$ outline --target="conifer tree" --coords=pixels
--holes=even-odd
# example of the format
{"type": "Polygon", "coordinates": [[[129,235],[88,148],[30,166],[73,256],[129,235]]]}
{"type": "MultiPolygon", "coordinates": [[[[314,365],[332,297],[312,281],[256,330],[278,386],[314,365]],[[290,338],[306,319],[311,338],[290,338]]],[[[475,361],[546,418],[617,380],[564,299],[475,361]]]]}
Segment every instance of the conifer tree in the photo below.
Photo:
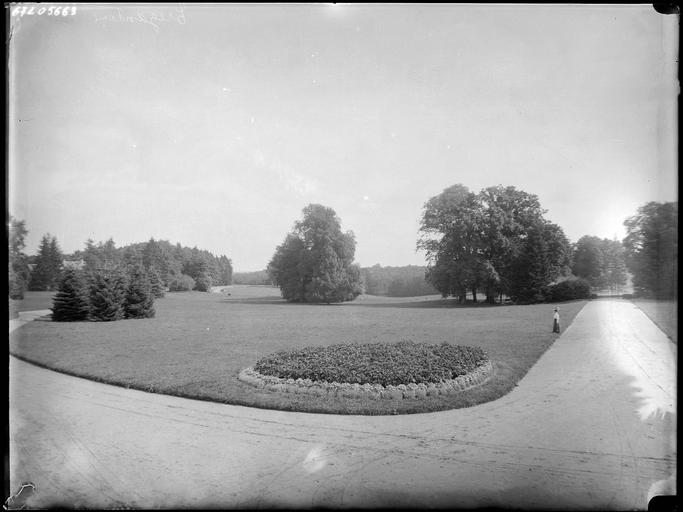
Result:
{"type": "Polygon", "coordinates": [[[128,280],[124,304],[124,312],[125,318],[151,318],[155,316],[154,304],[154,298],[151,285],[148,277],[143,268],[137,267],[131,273],[128,280]]]}
{"type": "Polygon", "coordinates": [[[87,292],[84,282],[79,272],[73,269],[66,269],[61,278],[58,285],[58,291],[53,299],[52,316],[53,321],[65,322],[66,321],[82,321],[88,319],[89,311],[89,304],[87,292]]]}
{"type": "Polygon", "coordinates": [[[148,273],[149,278],[152,291],[154,298],[161,298],[165,296],[165,285],[158,270],[153,266],[149,268],[148,273]]]}
{"type": "Polygon", "coordinates": [[[126,295],[126,283],[120,272],[107,272],[99,271],[92,273],[90,281],[90,302],[91,308],[90,312],[93,320],[100,321],[115,321],[124,318],[124,306],[126,295]]]}
{"type": "Polygon", "coordinates": [[[62,254],[57,242],[56,237],[51,237],[49,233],[44,235],[41,241],[35,267],[31,275],[29,289],[38,291],[51,290],[55,287],[59,278],[63,259],[62,254]]]}

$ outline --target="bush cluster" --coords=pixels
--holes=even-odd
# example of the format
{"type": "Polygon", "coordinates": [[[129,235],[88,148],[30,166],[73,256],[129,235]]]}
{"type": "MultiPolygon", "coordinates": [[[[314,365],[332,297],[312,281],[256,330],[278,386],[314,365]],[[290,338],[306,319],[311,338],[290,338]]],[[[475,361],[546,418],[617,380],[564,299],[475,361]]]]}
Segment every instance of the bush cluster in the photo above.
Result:
{"type": "Polygon", "coordinates": [[[196,284],[194,279],[188,275],[184,274],[180,275],[172,278],[169,282],[169,292],[184,291],[190,291],[194,289],[196,284]]]}
{"type": "Polygon", "coordinates": [[[585,299],[590,298],[590,285],[585,279],[579,278],[564,281],[548,287],[544,292],[545,297],[547,302],[555,302],[580,299],[585,299]]]}
{"type": "Polygon", "coordinates": [[[120,271],[101,271],[86,273],[72,269],[66,269],[62,274],[59,281],[58,290],[53,299],[52,316],[53,321],[114,321],[126,318],[150,318],[155,316],[153,287],[147,274],[142,268],[134,268],[126,272],[120,271]]]}
{"type": "Polygon", "coordinates": [[[478,347],[451,345],[445,342],[441,344],[427,344],[408,341],[401,341],[394,344],[377,343],[371,344],[337,344],[324,347],[307,347],[299,350],[278,352],[262,358],[255,364],[255,370],[262,374],[285,378],[344,383],[395,385],[413,383],[435,383],[467,374],[488,360],[486,353],[478,347]]]}

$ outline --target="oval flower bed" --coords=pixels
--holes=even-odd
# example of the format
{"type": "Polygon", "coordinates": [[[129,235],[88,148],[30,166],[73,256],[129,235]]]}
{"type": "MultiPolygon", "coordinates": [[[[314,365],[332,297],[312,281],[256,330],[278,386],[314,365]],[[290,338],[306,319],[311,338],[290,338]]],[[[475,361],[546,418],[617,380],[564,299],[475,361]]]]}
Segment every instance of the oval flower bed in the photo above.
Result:
{"type": "Polygon", "coordinates": [[[242,370],[239,377],[243,382],[277,391],[353,397],[366,396],[373,398],[417,398],[461,391],[480,384],[489,377],[492,366],[485,352],[479,347],[451,345],[445,342],[439,345],[402,341],[395,344],[340,344],[323,347],[307,347],[299,350],[279,352],[260,359],[254,367],[242,370]]]}

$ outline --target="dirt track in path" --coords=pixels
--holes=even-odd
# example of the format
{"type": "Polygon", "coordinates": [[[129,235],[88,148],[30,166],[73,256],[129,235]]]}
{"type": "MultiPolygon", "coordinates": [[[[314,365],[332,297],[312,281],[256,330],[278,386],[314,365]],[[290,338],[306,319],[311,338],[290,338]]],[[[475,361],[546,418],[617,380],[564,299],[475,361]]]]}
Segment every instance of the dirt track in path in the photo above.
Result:
{"type": "Polygon", "coordinates": [[[415,415],[382,417],[320,415],[254,409],[195,401],[118,388],[52,372],[10,357],[10,466],[12,491],[23,481],[32,481],[37,488],[29,506],[177,508],[219,507],[224,508],[287,507],[473,507],[488,506],[547,509],[646,509],[650,494],[674,493],[676,458],[676,346],[632,303],[619,300],[590,301],[570,326],[510,394],[498,400],[467,409],[415,415]]]}

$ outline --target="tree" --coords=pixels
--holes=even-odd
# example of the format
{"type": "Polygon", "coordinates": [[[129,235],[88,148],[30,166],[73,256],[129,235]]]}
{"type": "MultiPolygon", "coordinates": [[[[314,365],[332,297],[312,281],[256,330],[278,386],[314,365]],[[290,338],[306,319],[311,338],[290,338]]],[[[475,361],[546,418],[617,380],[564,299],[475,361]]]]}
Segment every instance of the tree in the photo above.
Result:
{"type": "Polygon", "coordinates": [[[609,290],[611,294],[621,293],[621,287],[625,285],[627,281],[627,271],[625,261],[625,252],[623,244],[617,240],[613,240],[603,239],[603,262],[602,271],[604,284],[609,290]]]}
{"type": "Polygon", "coordinates": [[[622,243],[616,240],[603,239],[593,236],[584,236],[573,246],[572,269],[573,274],[587,281],[593,289],[601,289],[608,288],[611,293],[616,293],[626,282],[627,278],[624,257],[624,249],[622,243]]]}
{"type": "Polygon", "coordinates": [[[467,290],[471,290],[475,303],[478,290],[486,291],[487,302],[494,302],[497,294],[502,298],[502,294],[540,298],[540,290],[563,273],[568,263],[568,243],[561,229],[543,218],[544,213],[536,196],[510,187],[499,186],[487,188],[476,194],[459,184],[448,188],[425,203],[417,247],[425,251],[429,264],[426,275],[428,281],[446,297],[452,295],[464,302],[467,290]]]}
{"type": "Polygon", "coordinates": [[[195,286],[195,282],[193,278],[184,274],[180,274],[180,275],[172,277],[169,283],[169,292],[184,291],[188,291],[193,290],[195,286]]]}
{"type": "Polygon", "coordinates": [[[86,287],[84,281],[80,272],[73,269],[65,269],[59,282],[58,290],[53,299],[52,314],[52,320],[60,322],[71,321],[82,321],[88,319],[89,311],[90,307],[86,287]]]}
{"type": "Polygon", "coordinates": [[[129,319],[134,318],[151,318],[155,316],[154,301],[154,297],[151,284],[146,271],[141,265],[132,269],[128,277],[123,308],[125,318],[129,319]]]}
{"type": "Polygon", "coordinates": [[[594,236],[584,236],[576,242],[573,251],[573,258],[572,270],[573,274],[588,281],[593,288],[602,288],[604,283],[603,266],[604,268],[603,240],[594,236]]]}
{"type": "MultiPolygon", "coordinates": [[[[520,266],[514,262],[519,258],[528,259],[529,255],[522,252],[534,249],[529,246],[528,235],[544,223],[543,216],[545,212],[541,207],[537,196],[517,189],[512,186],[503,187],[499,185],[484,189],[476,196],[481,208],[483,236],[482,246],[483,254],[488,264],[487,272],[490,277],[484,283],[487,301],[493,304],[495,295],[504,293],[515,294],[511,287],[513,278],[519,284],[519,275],[513,276],[514,268],[520,266]]],[[[538,275],[533,280],[539,282],[538,275]]]]}
{"type": "Polygon", "coordinates": [[[30,276],[27,257],[23,252],[25,245],[25,238],[28,233],[23,220],[14,219],[10,214],[7,225],[8,227],[8,286],[9,298],[20,300],[24,298],[24,292],[28,286],[30,276]]]}
{"type": "Polygon", "coordinates": [[[529,228],[521,249],[513,261],[510,270],[508,293],[513,300],[519,302],[540,302],[545,301],[544,288],[564,274],[569,265],[570,257],[570,246],[568,241],[560,227],[547,221],[540,221],[538,224],[529,228]]]}
{"type": "Polygon", "coordinates": [[[678,209],[678,202],[663,203],[649,202],[638,209],[635,215],[625,220],[624,224],[627,230],[627,235],[623,241],[626,265],[633,276],[634,292],[649,295],[662,299],[674,299],[677,295],[677,251],[678,233],[677,229],[678,209]]]}
{"type": "Polygon", "coordinates": [[[149,277],[152,293],[155,298],[161,298],[165,296],[165,286],[163,281],[158,270],[154,267],[150,267],[147,271],[149,277]]]}
{"type": "Polygon", "coordinates": [[[49,233],[42,238],[34,269],[31,275],[29,286],[31,290],[45,291],[54,289],[60,276],[61,269],[63,258],[60,248],[55,237],[51,237],[49,233]]]}
{"type": "Polygon", "coordinates": [[[452,295],[464,302],[467,289],[471,289],[475,302],[478,287],[486,277],[485,269],[486,265],[482,249],[483,243],[482,228],[483,220],[481,206],[476,195],[463,185],[457,184],[446,189],[440,194],[428,200],[424,207],[420,228],[420,237],[417,245],[418,249],[425,250],[427,259],[430,263],[426,276],[427,280],[445,297],[452,295]]]}
{"type": "Polygon", "coordinates": [[[311,204],[303,209],[303,219],[295,223],[293,231],[288,234],[282,244],[278,247],[268,266],[268,272],[272,280],[281,289],[282,297],[291,302],[319,302],[328,303],[354,300],[362,291],[362,280],[359,266],[353,264],[355,249],[355,238],[352,232],[342,233],[341,222],[333,209],[317,204],[311,204]]]}
{"type": "Polygon", "coordinates": [[[124,318],[124,306],[126,295],[126,281],[121,271],[98,271],[91,274],[89,289],[91,310],[90,311],[92,318],[97,321],[115,321],[124,318]]]}
{"type": "Polygon", "coordinates": [[[99,269],[103,268],[103,264],[101,255],[99,250],[92,239],[88,239],[85,243],[85,248],[82,252],[82,258],[84,261],[84,270],[89,273],[95,272],[99,269]]]}

